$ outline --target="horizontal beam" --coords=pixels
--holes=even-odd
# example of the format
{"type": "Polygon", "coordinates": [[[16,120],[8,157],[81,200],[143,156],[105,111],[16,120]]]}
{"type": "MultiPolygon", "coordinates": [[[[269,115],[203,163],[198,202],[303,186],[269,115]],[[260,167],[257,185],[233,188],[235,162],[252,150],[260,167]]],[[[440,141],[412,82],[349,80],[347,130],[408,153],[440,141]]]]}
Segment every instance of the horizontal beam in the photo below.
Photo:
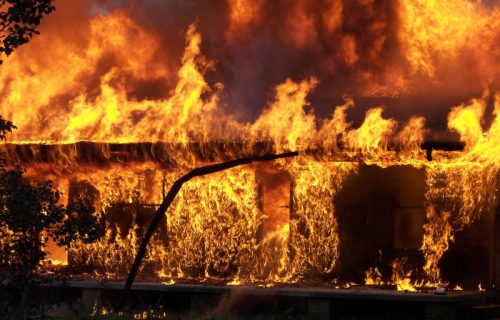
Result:
{"type": "MultiPolygon", "coordinates": [[[[184,161],[184,155],[192,157],[201,162],[212,162],[227,161],[231,159],[253,155],[262,155],[275,152],[273,143],[260,142],[253,144],[241,142],[232,142],[190,143],[186,145],[160,142],[154,143],[149,142],[131,143],[106,143],[81,141],[76,143],[60,144],[16,144],[10,143],[4,144],[0,148],[5,154],[8,160],[22,163],[27,165],[35,163],[51,163],[65,165],[77,164],[99,166],[104,166],[116,163],[145,162],[155,162],[167,168],[177,167],[184,161]]],[[[452,141],[448,142],[426,141],[421,146],[422,151],[426,154],[428,160],[432,160],[432,150],[438,150],[448,152],[464,150],[463,143],[452,141]]],[[[330,157],[332,161],[356,161],[355,157],[346,158],[344,154],[345,149],[339,144],[337,150],[323,150],[317,149],[307,150],[306,153],[319,159],[326,160],[330,157]]],[[[388,146],[388,152],[398,153],[397,146],[388,146]]]]}

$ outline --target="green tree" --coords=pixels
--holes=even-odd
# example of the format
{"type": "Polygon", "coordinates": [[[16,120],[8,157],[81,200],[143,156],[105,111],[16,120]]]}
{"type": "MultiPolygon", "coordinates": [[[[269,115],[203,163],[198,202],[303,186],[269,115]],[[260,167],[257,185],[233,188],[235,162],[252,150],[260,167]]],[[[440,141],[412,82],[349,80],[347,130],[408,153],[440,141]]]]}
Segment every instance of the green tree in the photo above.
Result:
{"type": "Polygon", "coordinates": [[[18,47],[28,42],[35,34],[40,34],[37,29],[41,22],[42,18],[55,10],[54,0],[0,0],[0,54],[4,54],[8,56],[18,47]]]}

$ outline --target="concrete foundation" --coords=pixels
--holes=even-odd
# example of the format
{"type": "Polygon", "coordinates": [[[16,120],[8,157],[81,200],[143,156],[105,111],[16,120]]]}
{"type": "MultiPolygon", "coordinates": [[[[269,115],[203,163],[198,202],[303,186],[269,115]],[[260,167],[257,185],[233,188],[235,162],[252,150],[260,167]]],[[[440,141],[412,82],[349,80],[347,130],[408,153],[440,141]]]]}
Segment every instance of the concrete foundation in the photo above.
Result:
{"type": "MultiPolygon", "coordinates": [[[[465,291],[449,292],[445,295],[436,295],[432,292],[421,292],[413,293],[359,286],[345,289],[295,287],[271,288],[264,288],[245,286],[226,286],[181,284],[167,285],[156,283],[136,283],[132,288],[131,304],[139,302],[146,305],[164,304],[164,308],[174,314],[182,314],[201,318],[205,315],[209,317],[228,315],[237,316],[247,316],[271,314],[278,312],[296,315],[309,319],[366,319],[372,317],[379,319],[420,319],[433,320],[478,319],[472,311],[479,306],[485,305],[494,300],[494,291],[465,291]]],[[[120,282],[74,281],[68,283],[67,291],[79,292],[84,304],[89,306],[99,303],[111,304],[118,302],[124,283],[120,282]]],[[[47,290],[57,287],[57,283],[43,287],[47,290]]]]}

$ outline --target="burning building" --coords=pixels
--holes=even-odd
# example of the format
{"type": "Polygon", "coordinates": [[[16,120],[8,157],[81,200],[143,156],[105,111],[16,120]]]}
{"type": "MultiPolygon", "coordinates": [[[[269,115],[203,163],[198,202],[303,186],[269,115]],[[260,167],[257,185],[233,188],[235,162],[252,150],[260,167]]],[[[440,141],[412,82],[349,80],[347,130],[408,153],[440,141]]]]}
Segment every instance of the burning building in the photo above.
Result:
{"type": "Polygon", "coordinates": [[[119,279],[127,274],[151,218],[173,182],[192,168],[251,155],[299,151],[298,157],[242,167],[191,180],[183,187],[149,245],[139,277],[154,282],[237,284],[242,285],[310,285],[335,288],[354,285],[394,286],[399,290],[413,291],[423,287],[467,288],[493,287],[499,278],[495,215],[498,211],[498,172],[500,161],[499,10],[495,2],[445,1],[309,1],[221,0],[209,6],[203,2],[103,1],[89,5],[85,0],[58,4],[58,10],[42,28],[42,35],[14,54],[1,69],[0,113],[19,127],[2,147],[8,159],[22,163],[31,179],[52,179],[65,194],[64,201],[84,195],[91,197],[106,223],[106,235],[94,244],[77,244],[64,250],[53,247],[52,259],[62,261],[78,276],[119,279]]]}

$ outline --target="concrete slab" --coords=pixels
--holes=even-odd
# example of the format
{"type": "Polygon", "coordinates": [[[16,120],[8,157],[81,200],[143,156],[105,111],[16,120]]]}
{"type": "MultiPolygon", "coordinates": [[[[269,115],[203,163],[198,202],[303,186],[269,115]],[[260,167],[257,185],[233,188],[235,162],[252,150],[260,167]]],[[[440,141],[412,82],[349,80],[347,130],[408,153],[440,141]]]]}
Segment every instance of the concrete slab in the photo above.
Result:
{"type": "MultiPolygon", "coordinates": [[[[385,289],[363,286],[353,286],[347,289],[342,288],[300,287],[276,287],[266,288],[251,286],[230,286],[214,285],[192,284],[173,284],[169,285],[160,283],[136,282],[132,287],[133,291],[171,292],[198,293],[214,293],[221,294],[236,293],[244,295],[260,295],[316,298],[340,299],[382,301],[432,302],[443,303],[454,303],[467,302],[486,303],[488,299],[493,298],[496,294],[492,291],[450,291],[443,295],[437,295],[432,292],[399,292],[395,290],[385,289]]],[[[68,286],[73,288],[88,289],[121,290],[124,286],[124,282],[113,281],[107,282],[88,280],[84,281],[71,281],[67,282],[68,286]]],[[[61,284],[60,282],[55,282],[50,285],[55,286],[61,284]]]]}

